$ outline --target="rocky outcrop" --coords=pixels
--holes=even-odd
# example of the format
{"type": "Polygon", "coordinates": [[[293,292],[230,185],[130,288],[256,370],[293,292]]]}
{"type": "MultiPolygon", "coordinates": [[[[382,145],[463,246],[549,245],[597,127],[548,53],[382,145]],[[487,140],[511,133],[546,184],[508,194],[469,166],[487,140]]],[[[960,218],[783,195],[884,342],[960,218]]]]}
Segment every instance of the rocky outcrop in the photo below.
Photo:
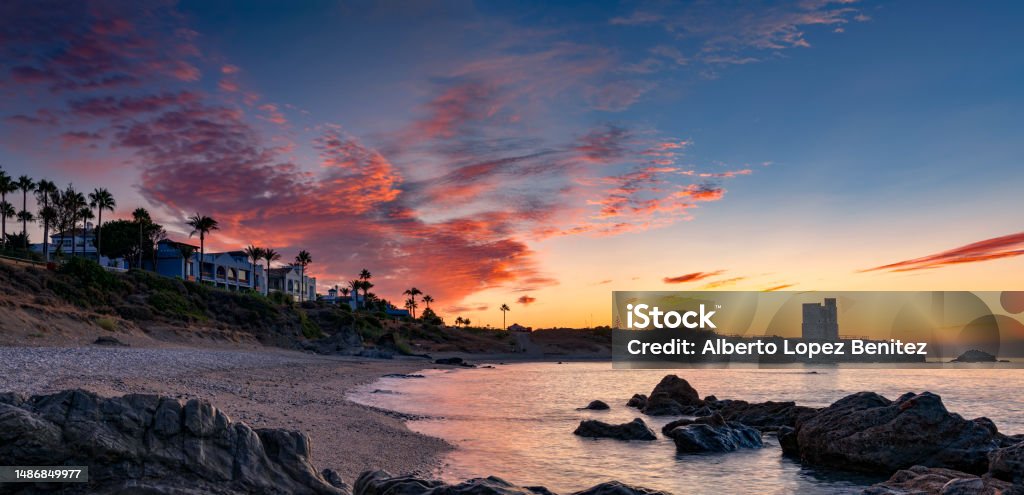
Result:
{"type": "Polygon", "coordinates": [[[696,408],[704,405],[697,392],[686,380],[674,375],[666,375],[655,387],[646,402],[642,411],[646,414],[654,416],[667,415],[679,415],[688,414],[689,408],[696,408]]]}
{"type": "Polygon", "coordinates": [[[105,346],[120,347],[129,347],[129,344],[123,342],[115,337],[111,336],[100,336],[92,343],[95,345],[105,346]]]}
{"type": "Polygon", "coordinates": [[[595,400],[590,402],[587,406],[577,409],[580,410],[607,410],[611,407],[606,403],[600,400],[595,400]]]}
{"type": "Polygon", "coordinates": [[[771,401],[760,403],[750,403],[740,400],[725,400],[721,401],[709,401],[708,405],[727,420],[739,422],[745,425],[757,428],[763,431],[775,431],[784,426],[794,427],[799,419],[811,416],[816,413],[817,409],[804,406],[799,406],[790,401],[784,402],[777,402],[771,401]]]}
{"type": "Polygon", "coordinates": [[[329,336],[319,339],[306,342],[302,344],[304,349],[320,354],[335,355],[359,355],[365,351],[361,337],[356,331],[348,328],[339,328],[336,332],[329,336]]]}
{"type": "Polygon", "coordinates": [[[954,470],[941,468],[931,468],[923,466],[914,466],[907,469],[898,471],[887,481],[873,485],[862,492],[863,495],[1017,495],[1024,493],[1024,489],[1006,482],[986,476],[982,477],[954,470]]]}
{"type": "Polygon", "coordinates": [[[951,362],[973,363],[984,362],[997,362],[997,357],[984,351],[971,349],[965,352],[956,358],[950,361],[951,362]]]}
{"type": "MultiPolygon", "coordinates": [[[[276,429],[252,429],[244,423],[235,422],[208,402],[193,399],[184,403],[172,398],[137,394],[105,399],[83,390],[71,390],[28,398],[13,394],[0,394],[0,458],[7,465],[81,465],[89,467],[89,483],[52,485],[63,493],[113,494],[118,493],[202,493],[223,495],[249,493],[342,494],[343,490],[318,474],[310,462],[310,439],[302,433],[276,429]]],[[[341,483],[336,473],[327,473],[332,480],[341,483]]],[[[38,492],[47,488],[40,485],[33,488],[38,492]]]]}
{"type": "Polygon", "coordinates": [[[573,434],[580,436],[594,438],[610,438],[622,440],[634,440],[651,441],[656,439],[656,435],[639,417],[628,423],[615,425],[596,420],[582,420],[573,434]]]}
{"type": "Polygon", "coordinates": [[[440,358],[435,360],[434,363],[441,365],[448,365],[466,367],[476,367],[476,365],[467,362],[459,357],[452,357],[450,358],[440,358]]]}
{"type": "Polygon", "coordinates": [[[947,411],[939,396],[926,392],[919,394],[908,393],[893,402],[873,392],[861,392],[841,399],[830,406],[798,421],[793,432],[780,432],[780,442],[789,444],[788,453],[797,455],[806,463],[869,472],[889,473],[917,465],[953,469],[975,474],[985,473],[988,469],[988,453],[999,447],[999,436],[990,420],[982,418],[972,421],[947,411]],[[795,445],[790,435],[795,435],[795,445]]]}
{"type": "MultiPolygon", "coordinates": [[[[456,484],[449,484],[436,480],[423,479],[412,476],[394,477],[385,471],[367,471],[360,475],[353,488],[353,495],[553,495],[553,492],[538,486],[523,487],[512,484],[498,477],[476,478],[456,484]]],[[[635,487],[615,481],[600,484],[585,490],[574,493],[573,495],[669,495],[668,493],[640,487],[635,487]]]]}
{"type": "Polygon", "coordinates": [[[731,452],[743,448],[759,448],[763,445],[760,431],[735,422],[728,422],[720,415],[716,415],[689,420],[681,420],[668,424],[663,430],[666,436],[672,438],[676,445],[677,452],[685,453],[731,452]]]}
{"type": "Polygon", "coordinates": [[[635,394],[627,401],[626,406],[629,407],[633,407],[639,409],[643,409],[646,405],[648,399],[646,395],[642,394],[635,394]]]}

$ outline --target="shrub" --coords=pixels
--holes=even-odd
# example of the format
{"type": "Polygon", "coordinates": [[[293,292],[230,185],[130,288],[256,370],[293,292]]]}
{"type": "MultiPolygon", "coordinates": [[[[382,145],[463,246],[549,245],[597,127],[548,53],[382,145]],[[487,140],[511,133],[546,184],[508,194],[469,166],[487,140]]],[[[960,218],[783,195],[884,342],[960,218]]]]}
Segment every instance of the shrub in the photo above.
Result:
{"type": "Polygon", "coordinates": [[[298,314],[303,336],[309,339],[319,338],[323,337],[323,333],[319,326],[317,326],[315,322],[311,321],[305,311],[297,308],[296,313],[298,314]]]}
{"type": "Polygon", "coordinates": [[[268,296],[270,301],[276,304],[283,305],[290,307],[294,305],[294,298],[289,294],[281,292],[271,292],[268,296]]]}
{"type": "Polygon", "coordinates": [[[114,318],[103,317],[96,319],[95,323],[103,329],[110,332],[116,331],[118,327],[118,322],[114,318]]]}

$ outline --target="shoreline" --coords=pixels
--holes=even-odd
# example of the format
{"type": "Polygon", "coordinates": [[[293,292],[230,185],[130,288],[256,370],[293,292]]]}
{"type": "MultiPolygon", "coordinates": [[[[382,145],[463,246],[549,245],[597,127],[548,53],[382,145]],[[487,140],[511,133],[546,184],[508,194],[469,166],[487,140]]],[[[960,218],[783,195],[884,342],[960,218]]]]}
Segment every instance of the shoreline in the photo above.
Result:
{"type": "Polygon", "coordinates": [[[33,395],[80,388],[108,398],[133,393],[165,395],[185,400],[196,398],[206,399],[236,421],[242,421],[254,428],[280,428],[305,432],[312,440],[312,462],[318,469],[333,468],[351,483],[362,471],[383,469],[397,475],[429,475],[441,466],[443,455],[455,447],[442,439],[413,432],[405,424],[406,414],[356,403],[346,397],[348,392],[391,373],[411,373],[432,366],[424,361],[404,359],[384,360],[317,355],[274,348],[250,349],[207,349],[195,347],[153,347],[109,348],[97,346],[37,347],[0,347],[0,391],[33,395]]]}

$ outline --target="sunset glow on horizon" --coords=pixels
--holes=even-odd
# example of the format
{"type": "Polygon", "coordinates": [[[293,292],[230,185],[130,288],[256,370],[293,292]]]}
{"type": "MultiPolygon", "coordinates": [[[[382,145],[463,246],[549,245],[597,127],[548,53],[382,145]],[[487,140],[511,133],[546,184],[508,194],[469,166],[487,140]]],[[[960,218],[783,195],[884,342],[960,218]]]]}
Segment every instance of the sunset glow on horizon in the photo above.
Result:
{"type": "MultiPolygon", "coordinates": [[[[409,286],[421,289],[449,324],[459,315],[478,325],[502,326],[501,304],[512,306],[506,322],[536,327],[609,325],[612,290],[1024,290],[1024,122],[1024,59],[1020,4],[898,3],[814,0],[794,3],[582,3],[569,6],[475,2],[303,2],[287,8],[275,3],[137,2],[8,2],[0,7],[0,165],[10,176],[28,175],[87,191],[106,186],[117,199],[116,219],[145,206],[176,241],[188,241],[187,217],[198,212],[216,218],[222,227],[207,239],[208,250],[271,246],[290,261],[301,248],[311,252],[319,293],[371,270],[375,293],[398,304],[409,286]]],[[[28,232],[39,243],[43,231],[35,224],[28,232]]]]}

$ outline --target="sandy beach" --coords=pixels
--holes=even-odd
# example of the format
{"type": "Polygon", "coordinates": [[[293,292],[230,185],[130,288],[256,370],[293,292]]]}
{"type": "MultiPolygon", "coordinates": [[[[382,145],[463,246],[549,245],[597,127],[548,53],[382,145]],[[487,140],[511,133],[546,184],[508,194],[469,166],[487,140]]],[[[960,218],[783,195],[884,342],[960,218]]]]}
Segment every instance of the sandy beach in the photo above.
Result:
{"type": "Polygon", "coordinates": [[[243,421],[255,428],[282,428],[303,431],[312,438],[312,461],[317,468],[333,468],[350,482],[363,470],[383,469],[396,474],[427,473],[438,465],[441,456],[453,447],[444,441],[412,432],[403,423],[401,415],[356,404],[344,398],[347,391],[389,373],[408,373],[431,365],[422,360],[375,360],[319,356],[270,348],[255,350],[215,350],[188,348],[110,348],[88,346],[84,347],[0,347],[0,391],[28,394],[48,393],[71,388],[82,388],[108,397],[134,393],[159,394],[183,399],[206,398],[234,419],[243,421]]]}

